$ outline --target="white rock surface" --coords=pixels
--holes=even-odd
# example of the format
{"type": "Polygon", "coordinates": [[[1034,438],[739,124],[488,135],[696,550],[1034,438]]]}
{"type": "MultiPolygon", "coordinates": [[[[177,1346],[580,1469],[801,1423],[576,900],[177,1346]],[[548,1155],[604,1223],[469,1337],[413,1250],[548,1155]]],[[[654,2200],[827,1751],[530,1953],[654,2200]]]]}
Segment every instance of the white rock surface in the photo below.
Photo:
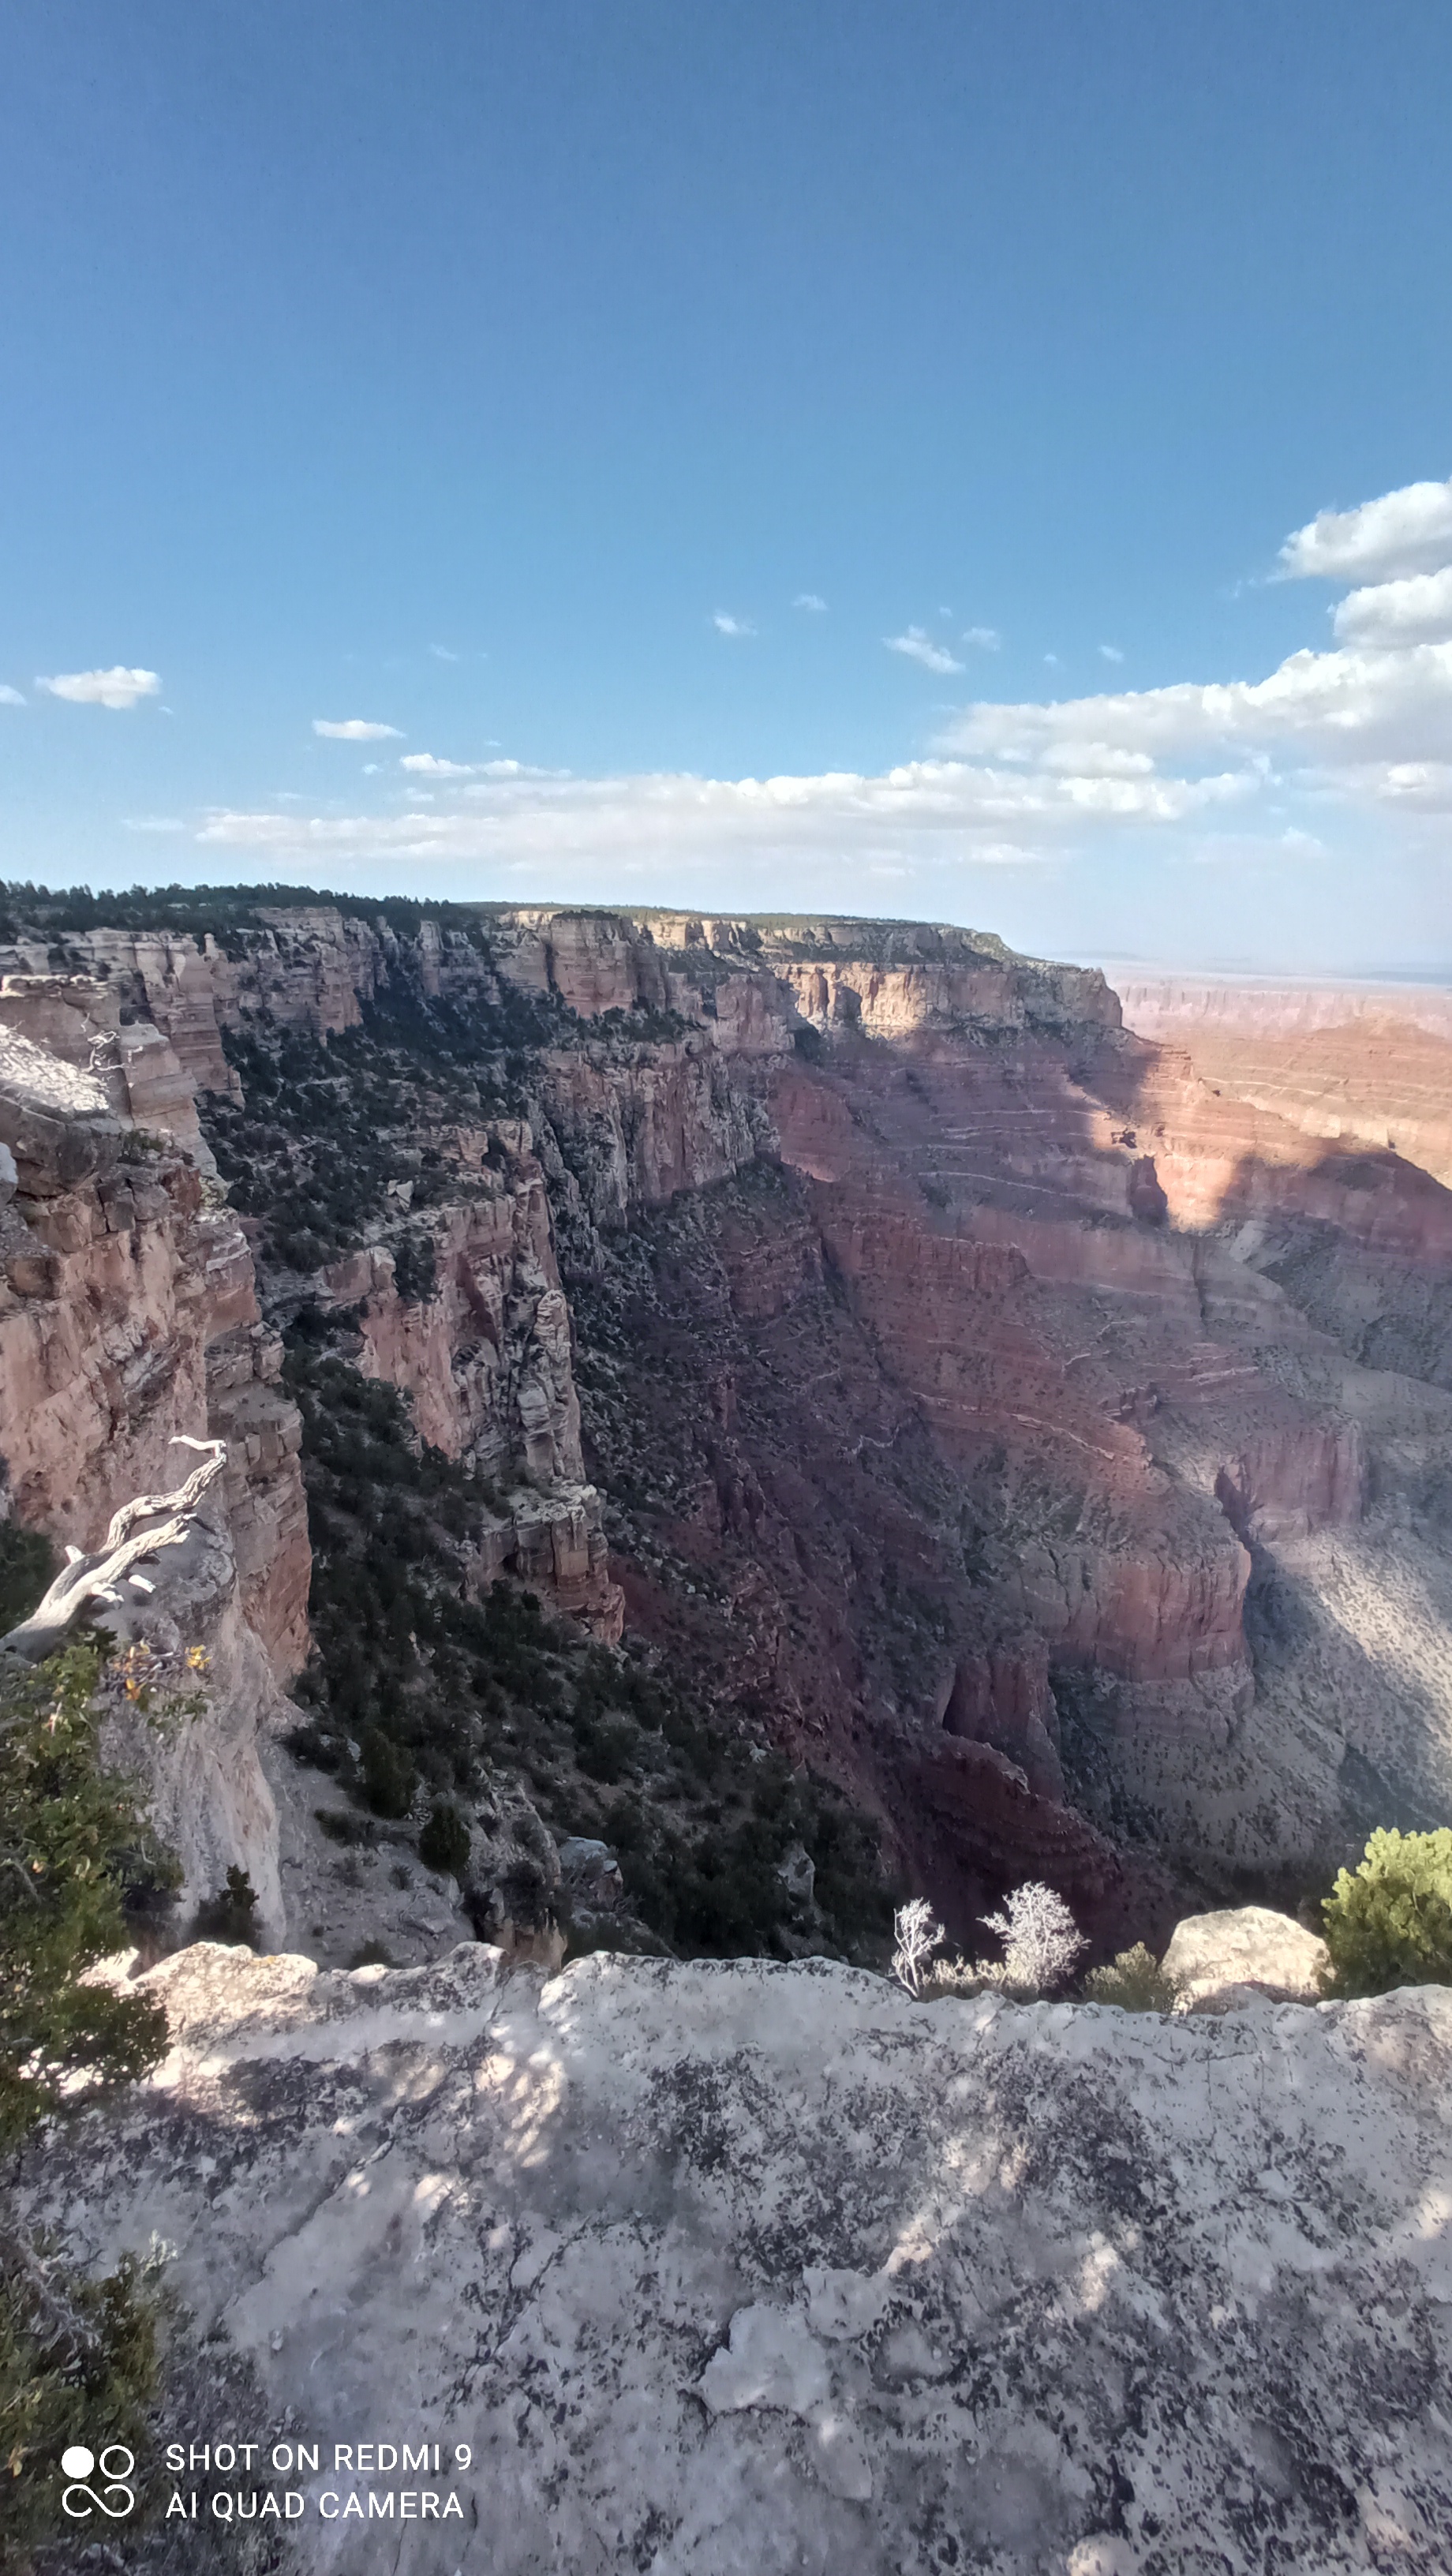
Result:
{"type": "Polygon", "coordinates": [[[1179,1984],[1182,2010],[1236,2010],[1258,1993],[1273,2000],[1315,2002],[1321,1997],[1320,1972],[1331,1964],[1326,1943],[1290,1916],[1254,1905],[1185,1917],[1176,1928],[1161,1965],[1165,1973],[1179,1984]]]}
{"type": "MultiPolygon", "coordinates": [[[[318,1973],[308,1961],[197,1947],[152,1972],[173,2020],[174,2054],[130,2104],[30,2150],[31,2205],[100,2261],[159,2232],[177,2248],[177,2288],[252,2364],[262,2385],[256,2439],[470,2443],[461,2522],[320,2520],[321,2492],[380,2491],[398,2479],[310,2472],[291,2541],[308,2576],[788,2576],[1250,2576],[1447,2570],[1452,2516],[1452,1993],[1430,1987],[1359,2005],[1254,2006],[1226,2020],[975,2001],[913,2006],[888,1983],[838,1965],[677,1964],[595,1955],[548,1982],[477,1945],[413,1972],[318,1973]]],[[[197,2386],[196,2423],[168,2435],[207,2438],[208,2388],[197,2386]]]]}

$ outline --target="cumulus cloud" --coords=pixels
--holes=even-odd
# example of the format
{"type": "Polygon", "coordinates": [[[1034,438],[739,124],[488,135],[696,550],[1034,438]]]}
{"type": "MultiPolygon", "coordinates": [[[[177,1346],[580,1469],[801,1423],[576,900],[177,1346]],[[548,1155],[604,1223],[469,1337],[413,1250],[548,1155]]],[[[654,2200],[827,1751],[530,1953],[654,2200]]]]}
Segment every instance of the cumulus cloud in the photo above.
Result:
{"type": "Polygon", "coordinates": [[[914,661],[930,671],[939,674],[959,673],[966,667],[919,626],[910,625],[903,634],[882,639],[888,649],[914,661]]]}
{"type": "Polygon", "coordinates": [[[1112,664],[1118,665],[1123,663],[1125,657],[1122,650],[1108,643],[1101,643],[1098,649],[1101,658],[1112,664]]]}
{"type": "MultiPolygon", "coordinates": [[[[1363,870],[1374,915],[1398,866],[1443,865],[1452,799],[1452,640],[1424,633],[1443,595],[1437,566],[1368,580],[1344,605],[1335,649],[1294,653],[1267,675],[1128,689],[1106,674],[1106,689],[1075,699],[969,703],[947,721],[929,754],[882,771],[717,779],[678,772],[579,777],[501,757],[467,765],[418,751],[389,766],[405,783],[406,811],[384,797],[384,813],[220,809],[207,817],[199,837],[209,848],[257,852],[268,870],[325,873],[345,861],[392,876],[402,865],[553,895],[571,884],[605,896],[633,884],[665,901],[718,900],[717,887],[755,883],[760,901],[841,902],[855,880],[859,909],[872,910],[880,886],[905,875],[957,919],[972,870],[1019,871],[1025,893],[1070,868],[1144,869],[1150,858],[1179,870],[1175,907],[1214,866],[1253,874],[1260,898],[1277,875],[1300,921],[1315,888],[1354,885],[1354,817],[1374,809],[1376,865],[1363,870]]],[[[882,643],[939,675],[962,668],[935,632],[914,626],[882,643]]]]}
{"type": "Polygon", "coordinates": [[[675,773],[575,778],[493,763],[494,776],[469,783],[462,802],[378,817],[223,810],[208,816],[199,836],[204,844],[291,854],[545,865],[582,859],[690,864],[715,853],[849,861],[865,866],[898,865],[917,855],[994,867],[1042,864],[1102,822],[1138,829],[1239,805],[1258,783],[1253,772],[1233,771],[1185,781],[1137,771],[1034,772],[945,760],[920,760],[874,775],[847,772],[725,780],[675,773]]]}
{"type": "Polygon", "coordinates": [[[403,738],[401,730],[388,724],[353,718],[345,720],[314,719],[312,725],[313,734],[323,738],[354,742],[369,742],[393,738],[403,738]]]}
{"type": "Polygon", "coordinates": [[[1303,758],[1338,768],[1373,758],[1421,758],[1452,722],[1452,644],[1415,646],[1401,651],[1299,651],[1261,682],[1178,683],[1157,689],[1049,703],[1005,704],[981,702],[964,710],[942,736],[945,750],[1034,764],[1071,745],[1076,761],[1096,746],[1151,754],[1151,758],[1212,756],[1228,748],[1268,752],[1283,747],[1303,758]]]}
{"type": "Polygon", "coordinates": [[[964,644],[981,649],[995,652],[1001,649],[1002,638],[998,630],[986,625],[975,625],[964,631],[961,639],[964,644]]]}
{"type": "Polygon", "coordinates": [[[114,710],[131,710],[141,699],[156,696],[161,684],[159,675],[149,670],[116,666],[108,668],[36,678],[37,687],[57,698],[70,703],[101,706],[114,710]]]}
{"type": "Polygon", "coordinates": [[[1377,582],[1439,569],[1452,562],[1452,480],[1445,482],[1417,482],[1346,511],[1326,510],[1287,539],[1278,558],[1283,578],[1319,577],[1377,582]]]}
{"type": "Polygon", "coordinates": [[[459,653],[436,643],[430,646],[430,652],[436,658],[446,663],[456,663],[460,661],[461,657],[459,653]]]}
{"type": "Polygon", "coordinates": [[[27,704],[23,694],[8,684],[0,683],[0,705],[22,706],[27,704]]]}
{"type": "Polygon", "coordinates": [[[816,593],[804,592],[796,595],[791,604],[796,609],[815,614],[827,613],[828,603],[816,593]]]}
{"type": "Polygon", "coordinates": [[[1337,606],[1333,629],[1339,641],[1355,644],[1393,645],[1452,639],[1452,568],[1452,564],[1439,571],[1408,576],[1377,585],[1355,589],[1337,606]]]}
{"type": "Polygon", "coordinates": [[[755,636],[756,631],[755,624],[722,611],[713,613],[712,623],[717,631],[725,637],[739,639],[755,636]]]}

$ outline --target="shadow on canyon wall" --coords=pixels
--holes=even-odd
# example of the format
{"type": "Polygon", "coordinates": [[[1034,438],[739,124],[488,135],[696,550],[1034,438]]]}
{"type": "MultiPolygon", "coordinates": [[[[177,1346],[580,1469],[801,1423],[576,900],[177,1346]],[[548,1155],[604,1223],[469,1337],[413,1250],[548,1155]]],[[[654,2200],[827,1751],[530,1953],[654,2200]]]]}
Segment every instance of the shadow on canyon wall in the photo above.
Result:
{"type": "MultiPolygon", "coordinates": [[[[836,1779],[882,1821],[890,1857],[972,1947],[979,1915],[1026,1875],[1060,1886],[1101,1949],[1165,1930],[1186,1902],[1320,1884],[1377,1820],[1447,1814],[1452,1797],[1449,1314],[1452,1196],[1397,1154],[1329,1146],[1198,1077],[1186,1054],[1126,1035],[1102,977],[1014,958],[995,941],[915,924],[711,922],[479,907],[448,916],[238,903],[210,896],[200,939],[128,925],[15,944],[1,1010],[85,1064],[100,1041],[118,1106],[204,1148],[195,1100],[241,1216],[215,1214],[249,1315],[248,1244],[261,1296],[252,1379],[276,1377],[268,1334],[308,1301],[354,1318],[351,1367],[401,1390],[420,1433],[480,1480],[479,1579],[506,1574],[610,1643],[624,1621],[710,1719],[836,1779]]],[[[62,1536],[63,1499],[41,1465],[35,1491],[62,1536]]]]}

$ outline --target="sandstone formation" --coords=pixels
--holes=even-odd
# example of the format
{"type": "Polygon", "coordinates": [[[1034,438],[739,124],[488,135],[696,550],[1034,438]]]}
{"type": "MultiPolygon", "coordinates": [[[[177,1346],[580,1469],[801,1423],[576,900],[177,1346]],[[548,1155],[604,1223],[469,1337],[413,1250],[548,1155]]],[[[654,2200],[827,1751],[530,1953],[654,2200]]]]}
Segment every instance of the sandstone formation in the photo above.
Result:
{"type": "Polygon", "coordinates": [[[1144,1037],[1187,1050],[1206,1082],[1273,1112],[1310,1136],[1353,1139],[1395,1150],[1452,1188],[1452,992],[1446,988],[1383,984],[1285,984],[1266,979],[1131,974],[1118,984],[1127,1023],[1144,1037]]]}
{"type": "MultiPolygon", "coordinates": [[[[1015,957],[992,937],[929,925],[478,907],[433,919],[317,904],[237,906],[222,930],[28,932],[0,955],[23,1008],[59,1025],[147,1026],[194,1085],[214,1141],[247,1098],[239,1068],[306,1041],[320,1080],[355,1042],[428,1074],[429,1105],[391,1111],[398,1168],[343,1250],[308,1271],[266,1250],[264,1221],[198,1205],[189,1219],[214,1304],[200,1333],[180,1313],[195,1267],[148,1212],[121,1299],[100,1180],[77,1181],[91,1248],[72,1278],[90,1323],[72,1352],[53,1294],[42,1321],[54,1349],[1,1437],[21,1510],[62,1534],[102,1524],[143,1409],[95,1396],[132,1298],[187,1401],[153,1394],[157,1432],[196,1425],[197,1346],[210,1361],[212,1419],[251,1471],[238,1545],[252,1617],[279,1650],[297,1643],[300,1557],[286,1525],[273,1333],[307,1302],[355,1322],[354,1365],[406,1394],[418,1434],[469,1468],[487,1505],[474,1579],[512,1573],[608,1643],[626,1626],[724,1724],[829,1773],[884,1824],[888,1850],[964,1941],[1007,1884],[1036,1874],[1061,1887],[1101,1946],[1167,1933],[1182,1900],[1301,1889],[1349,1854],[1374,1822],[1439,1822],[1452,1805],[1452,1194],[1405,1152],[1322,1134],[1212,1080],[1182,1048],[1129,1033],[1102,975],[1015,957]],[[260,1259],[267,1328],[256,1323],[250,1267],[260,1259]],[[481,1105],[449,1108],[466,1072],[481,1105]],[[63,1445],[77,1492],[53,1490],[63,1445]]],[[[80,1125],[138,1117],[70,1039],[69,1078],[97,1085],[80,1125]]],[[[16,1244],[32,1342],[54,1253],[16,1244]]],[[[156,1158],[166,1204],[201,1189],[194,1162],[156,1158]]],[[[22,1181],[29,1244],[43,1192],[22,1181]]],[[[298,1136],[309,1114],[273,1091],[298,1136]]]]}
{"type": "Polygon", "coordinates": [[[0,1129],[16,1178],[0,1190],[0,1455],[6,1460],[10,1508],[61,1544],[96,1547],[114,1511],[133,1494],[170,1483],[177,1434],[227,1439],[229,1517],[245,1613],[282,1676],[295,1669],[305,1650],[309,1558],[299,1468],[297,1411],[277,1389],[281,1346],[260,1320],[247,1240],[189,1153],[173,1153],[112,1111],[103,1077],[0,1024],[0,1129]]]}
{"type": "MultiPolygon", "coordinates": [[[[299,2495],[290,2565],[352,2576],[609,2576],[633,2566],[664,2576],[917,2576],[970,2565],[987,2576],[1260,2576],[1263,2569],[1441,2571],[1452,2514],[1447,2442],[1452,1996],[1432,1987],[1319,2010],[1257,2002],[1225,2019],[954,2000],[918,2006],[885,1981],[841,1967],[586,1960],[551,1980],[477,1944],[411,1974],[319,1975],[309,1960],[198,1946],[151,1972],[172,2024],[172,2055],[125,2107],[45,2137],[26,2155],[25,2206],[97,2267],[162,2233],[190,2317],[157,2443],[255,2442],[262,2467],[170,2473],[156,2454],[137,2464],[147,2498],[199,2497],[187,2565],[235,2563],[209,2512],[211,2493],[299,2495]],[[403,2471],[400,2447],[440,2442],[442,2468],[403,2471]],[[400,2499],[430,2490],[440,2519],[400,2499]]],[[[135,2563],[123,2533],[107,2532],[117,2567],[135,2563]]]]}

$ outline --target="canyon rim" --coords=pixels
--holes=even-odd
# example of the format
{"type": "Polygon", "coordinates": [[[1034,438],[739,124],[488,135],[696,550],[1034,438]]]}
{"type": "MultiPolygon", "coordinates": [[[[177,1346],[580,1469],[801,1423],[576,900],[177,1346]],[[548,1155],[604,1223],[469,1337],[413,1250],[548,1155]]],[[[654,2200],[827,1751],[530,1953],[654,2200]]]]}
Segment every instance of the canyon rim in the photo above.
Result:
{"type": "MultiPolygon", "coordinates": [[[[1025,1879],[1060,1892],[1101,1960],[1211,1907],[1304,1905],[1378,1825],[1437,1826],[1452,1812],[1452,1217],[1420,1027],[1399,1065],[1404,1112],[1370,1133],[1381,1022],[1352,1114],[1327,1111],[1319,1063],[1212,1060],[1184,991],[1134,1027],[1101,973],[1015,955],[990,935],[908,922],[364,902],[243,889],[92,899],[10,888],[0,929],[0,1438],[7,1526],[94,1552],[118,1507],[177,1483],[178,1438],[225,1443],[225,1473],[125,1604],[121,1633],[166,1658],[199,1649],[204,1679],[171,1729],[110,1721],[182,1878],[137,1932],[176,2045],[134,2110],[166,2168],[102,2113],[26,2170],[26,2207],[102,2261],[159,2225],[225,2386],[280,2438],[323,2370],[332,2441],[406,2382],[412,2404],[473,2423],[496,2501],[463,2560],[411,2539],[408,2568],[951,2566],[965,2530],[985,2567],[1093,2576],[1259,2564],[1436,2567],[1433,2434],[1410,2395],[1371,2441],[1355,2408],[1361,2373],[1445,2368],[1436,2136],[1448,2045],[1436,1996],[1371,2008],[1273,2003],[1146,2024],[1084,2006],[910,2005],[881,1984],[894,1900],[924,1893],[958,1945],[1025,1879]],[[1314,2405],[1287,2410],[1275,2357],[1315,2312],[1337,2356],[1314,2405]],[[181,1938],[214,1919],[229,1869],[245,1871],[260,1958],[181,1938]],[[987,2240],[1007,2226],[1043,2301],[983,2297],[987,2240]],[[831,2106],[851,2099],[892,2190],[872,2196],[831,2106]],[[1031,2142],[1051,2132],[1086,2198],[1071,2226],[1031,2142]],[[1169,2427],[1223,2348],[1202,2448],[1169,2427]],[[1063,2413],[1085,2335],[1109,2413],[1063,2413]],[[623,2307],[645,2318],[635,2364],[610,2343],[623,2307]],[[1219,2246],[1224,2279],[1184,2262],[1178,2237],[1219,2246]],[[1214,2099],[1222,2128],[1198,2163],[1184,2143],[1214,2099]]],[[[349,2564],[311,2523],[303,2564],[349,2564]]]]}

